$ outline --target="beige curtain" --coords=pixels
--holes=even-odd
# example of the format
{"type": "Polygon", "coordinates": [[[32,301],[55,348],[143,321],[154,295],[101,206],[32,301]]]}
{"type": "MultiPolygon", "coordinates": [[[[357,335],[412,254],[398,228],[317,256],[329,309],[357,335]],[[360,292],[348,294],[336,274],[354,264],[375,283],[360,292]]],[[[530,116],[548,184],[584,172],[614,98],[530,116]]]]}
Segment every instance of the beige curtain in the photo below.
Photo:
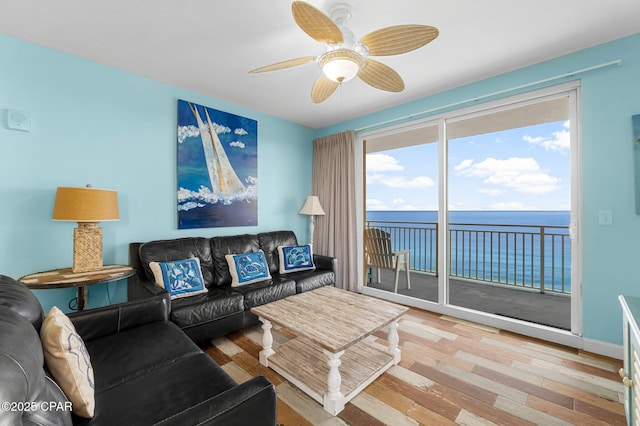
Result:
{"type": "Polygon", "coordinates": [[[314,241],[314,252],[330,256],[337,258],[338,268],[336,279],[336,286],[346,290],[357,291],[356,229],[355,194],[355,136],[353,131],[349,131],[314,140],[314,152],[312,186],[313,194],[318,196],[326,215],[316,217],[316,223],[314,241]]]}

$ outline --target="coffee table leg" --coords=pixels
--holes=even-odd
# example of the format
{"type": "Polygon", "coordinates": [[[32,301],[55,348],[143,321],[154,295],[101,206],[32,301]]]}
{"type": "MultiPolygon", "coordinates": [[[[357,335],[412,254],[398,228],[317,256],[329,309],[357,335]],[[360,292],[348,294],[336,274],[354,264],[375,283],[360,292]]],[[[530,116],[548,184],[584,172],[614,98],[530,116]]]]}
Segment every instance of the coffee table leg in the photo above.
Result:
{"type": "Polygon", "coordinates": [[[324,396],[324,401],[323,405],[325,410],[331,414],[336,415],[344,409],[345,403],[345,396],[340,392],[341,382],[341,378],[339,370],[341,363],[340,357],[344,354],[344,350],[337,353],[332,353],[323,349],[323,351],[329,358],[328,362],[329,370],[327,381],[327,392],[324,396]]]}
{"type": "Polygon", "coordinates": [[[259,362],[263,365],[268,367],[268,357],[274,354],[276,352],[272,349],[273,339],[271,332],[272,325],[271,322],[261,317],[258,318],[262,323],[263,335],[262,340],[262,344],[263,348],[259,355],[259,362]]]}
{"type": "Polygon", "coordinates": [[[389,346],[387,350],[389,354],[394,355],[394,364],[399,364],[401,357],[401,352],[398,348],[399,340],[399,336],[397,330],[399,326],[398,322],[394,321],[389,325],[388,342],[389,346]]]}

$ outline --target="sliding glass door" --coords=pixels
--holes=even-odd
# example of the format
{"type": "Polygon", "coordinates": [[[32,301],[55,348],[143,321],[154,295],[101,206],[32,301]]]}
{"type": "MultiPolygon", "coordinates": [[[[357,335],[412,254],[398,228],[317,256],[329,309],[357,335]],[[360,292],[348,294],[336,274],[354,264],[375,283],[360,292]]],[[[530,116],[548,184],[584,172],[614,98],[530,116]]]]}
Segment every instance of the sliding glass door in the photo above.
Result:
{"type": "Polygon", "coordinates": [[[578,163],[576,89],[523,96],[378,131],[364,138],[364,191],[366,203],[363,234],[365,290],[402,302],[438,310],[459,309],[487,314],[492,318],[529,323],[579,333],[579,313],[572,299],[576,294],[578,252],[577,169],[578,163]]]}
{"type": "Polygon", "coordinates": [[[571,241],[569,233],[571,218],[570,110],[568,94],[520,103],[496,110],[482,111],[447,121],[448,151],[448,190],[449,304],[461,307],[565,330],[571,330],[571,241]]]}
{"type": "Polygon", "coordinates": [[[438,125],[427,124],[370,140],[365,142],[366,198],[365,241],[368,251],[366,270],[366,284],[371,287],[438,303],[438,220],[439,202],[438,153],[438,125]],[[406,265],[411,273],[407,280],[406,265]],[[393,253],[406,252],[401,256],[393,253]],[[399,282],[396,288],[396,274],[399,282]],[[389,245],[384,241],[388,237],[389,245]],[[409,288],[412,279],[414,284],[409,288]]]}

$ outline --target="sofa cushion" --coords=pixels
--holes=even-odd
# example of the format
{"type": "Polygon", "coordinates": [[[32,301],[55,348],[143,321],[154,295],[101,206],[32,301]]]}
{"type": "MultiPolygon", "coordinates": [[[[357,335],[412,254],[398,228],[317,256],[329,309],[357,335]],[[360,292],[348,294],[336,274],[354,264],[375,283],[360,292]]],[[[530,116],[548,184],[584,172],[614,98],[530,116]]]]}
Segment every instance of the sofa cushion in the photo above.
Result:
{"type": "MultiPolygon", "coordinates": [[[[87,342],[87,348],[95,369],[96,395],[113,387],[118,388],[121,384],[153,371],[164,365],[170,365],[185,357],[200,353],[199,347],[189,339],[186,339],[184,333],[172,322],[162,321],[131,329],[87,342]]],[[[96,404],[100,403],[96,398],[96,404]]]]}
{"type": "Polygon", "coordinates": [[[224,285],[228,286],[231,285],[232,280],[227,261],[225,256],[229,254],[239,254],[259,251],[260,248],[257,235],[249,234],[242,235],[215,237],[211,238],[210,242],[210,246],[214,270],[213,283],[219,286],[224,285]]]}
{"type": "Polygon", "coordinates": [[[311,244],[305,245],[281,246],[278,247],[279,264],[279,273],[284,274],[298,271],[309,270],[315,270],[315,265],[313,262],[313,256],[311,244]]]}
{"type": "Polygon", "coordinates": [[[94,392],[94,373],[89,354],[82,339],[78,334],[69,318],[54,305],[46,316],[40,332],[46,365],[54,378],[73,405],[73,413],[83,417],[93,417],[95,405],[94,392]]]}
{"type": "MultiPolygon", "coordinates": [[[[170,420],[178,416],[185,410],[203,403],[220,394],[233,388],[238,384],[230,377],[207,354],[201,353],[188,355],[169,363],[159,364],[155,369],[133,377],[117,386],[108,388],[97,387],[96,392],[96,411],[93,419],[74,419],[75,425],[121,425],[126,418],[126,425],[148,425],[161,423],[176,424],[170,420]]],[[[151,351],[137,352],[138,357],[145,357],[151,351]]],[[[180,342],[187,340],[183,334],[180,342]]],[[[164,342],[170,346],[173,342],[164,342]]]]}
{"type": "Polygon", "coordinates": [[[253,307],[258,306],[285,298],[296,294],[296,283],[293,281],[284,277],[276,276],[271,280],[267,280],[232,288],[232,291],[242,294],[244,298],[244,307],[246,311],[253,307]]]}
{"type": "Polygon", "coordinates": [[[204,282],[198,257],[188,259],[165,262],[150,262],[149,266],[154,274],[155,282],[169,293],[171,299],[187,297],[206,292],[207,290],[204,286],[204,282]]]}
{"type": "Polygon", "coordinates": [[[231,285],[233,287],[250,284],[256,282],[271,279],[268,266],[262,249],[255,252],[239,254],[231,254],[225,255],[232,280],[231,285]]]}
{"type": "Polygon", "coordinates": [[[279,269],[279,263],[278,246],[290,246],[298,244],[295,234],[291,231],[274,231],[272,232],[259,233],[258,238],[261,249],[265,252],[265,256],[269,265],[270,273],[273,274],[278,273],[279,269]]]}
{"type": "Polygon", "coordinates": [[[285,276],[295,281],[296,285],[296,293],[304,292],[316,289],[328,285],[335,285],[335,275],[333,271],[316,269],[315,271],[303,271],[290,273],[285,276]]]}
{"type": "Polygon", "coordinates": [[[153,241],[141,244],[139,248],[139,257],[147,278],[150,281],[154,281],[154,275],[150,268],[149,263],[153,261],[158,262],[162,262],[179,260],[191,258],[199,258],[201,270],[203,277],[205,286],[210,287],[213,282],[213,269],[211,251],[209,239],[200,237],[188,237],[179,239],[161,240],[153,241]]]}
{"type": "Polygon", "coordinates": [[[205,323],[239,313],[244,311],[243,295],[224,288],[211,288],[207,293],[187,298],[179,299],[172,301],[171,314],[171,321],[182,327],[186,327],[198,324],[205,323]]]}

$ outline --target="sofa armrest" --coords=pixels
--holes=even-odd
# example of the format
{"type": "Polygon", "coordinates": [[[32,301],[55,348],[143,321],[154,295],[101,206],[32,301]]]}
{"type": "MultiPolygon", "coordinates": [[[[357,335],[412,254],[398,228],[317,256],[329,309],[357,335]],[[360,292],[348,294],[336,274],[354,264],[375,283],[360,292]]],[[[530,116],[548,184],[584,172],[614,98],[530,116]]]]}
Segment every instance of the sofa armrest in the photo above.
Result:
{"type": "Polygon", "coordinates": [[[69,316],[77,331],[84,341],[89,341],[101,337],[118,333],[122,331],[150,323],[169,320],[170,300],[168,293],[164,292],[142,300],[138,300],[75,313],[69,316]]]}
{"type": "Polygon", "coordinates": [[[147,299],[161,294],[168,293],[165,289],[151,281],[148,281],[146,278],[135,275],[128,278],[128,300],[130,301],[147,299]]]}
{"type": "Polygon", "coordinates": [[[337,268],[337,259],[333,257],[317,254],[313,255],[314,262],[316,266],[316,269],[323,270],[330,270],[336,274],[337,268]]]}
{"type": "Polygon", "coordinates": [[[187,409],[172,417],[159,422],[158,425],[182,425],[187,424],[210,425],[233,425],[272,426],[276,425],[276,407],[277,403],[275,387],[263,376],[258,376],[196,405],[187,409]]]}

